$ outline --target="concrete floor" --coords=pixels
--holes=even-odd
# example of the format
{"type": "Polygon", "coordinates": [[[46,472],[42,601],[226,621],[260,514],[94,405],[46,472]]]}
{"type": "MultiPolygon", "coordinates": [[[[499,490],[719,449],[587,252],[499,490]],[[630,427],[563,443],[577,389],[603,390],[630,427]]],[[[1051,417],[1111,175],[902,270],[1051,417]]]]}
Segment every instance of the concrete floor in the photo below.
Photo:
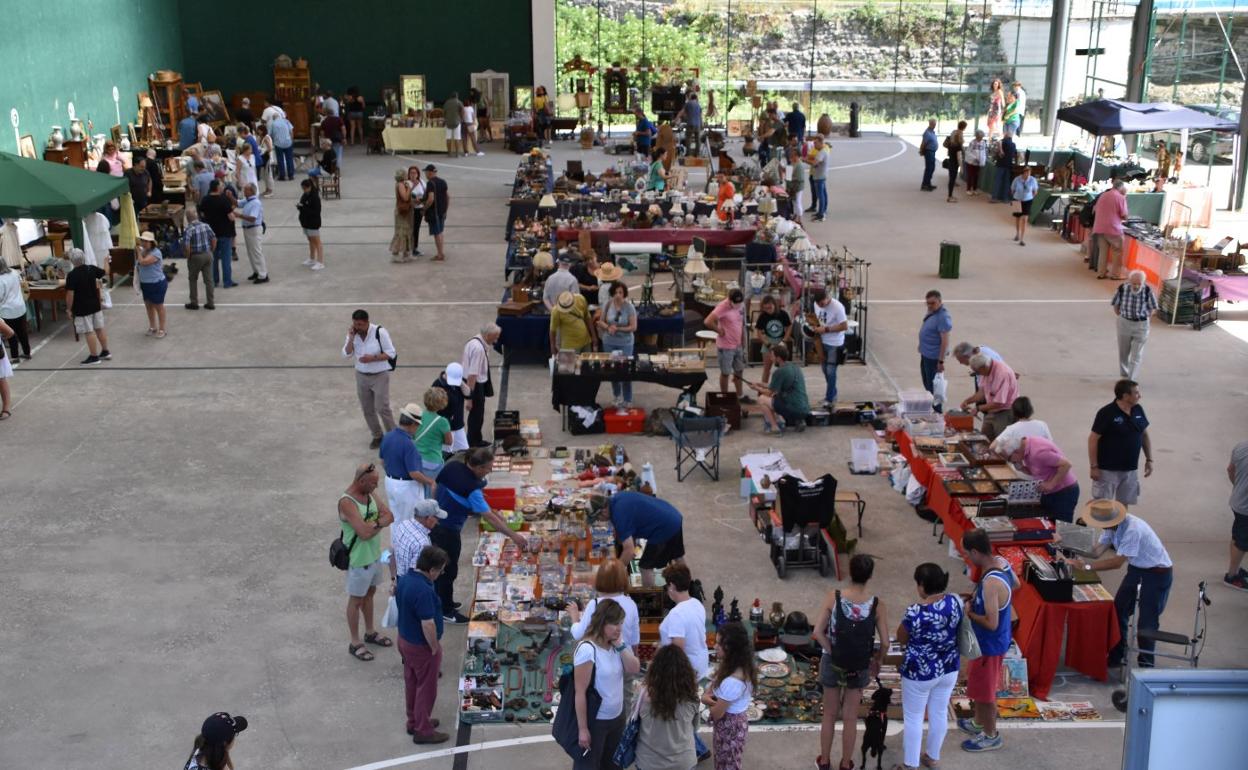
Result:
{"type": "MultiPolygon", "coordinates": [[[[394,335],[403,362],[392,383],[393,406],[415,399],[481,323],[491,320],[500,291],[504,202],[517,158],[494,145],[486,158],[379,157],[348,150],[341,200],[324,203],[327,271],[307,272],[291,183],[266,202],[272,284],[220,292],[217,311],[185,312],[185,276],[171,286],[169,338],[146,339],[142,305],[123,287],[108,318],[114,361],[85,371],[75,365],[86,353],[63,324],[45,325],[36,357],[12,378],[14,417],[0,428],[9,437],[1,534],[10,556],[0,568],[0,669],[4,670],[0,731],[0,767],[172,767],[184,760],[203,716],[218,709],[247,715],[253,724],[234,751],[238,768],[347,768],[411,755],[415,748],[403,733],[401,667],[392,650],[367,665],[347,657],[341,574],[325,564],[325,550],[336,529],[332,503],[369,452],[350,372],[338,354],[352,308],[365,307],[394,335]],[[392,171],[429,160],[441,165],[452,194],[447,264],[390,265],[392,171]]],[[[815,241],[848,248],[871,261],[870,366],[846,367],[840,376],[843,398],[883,397],[919,383],[915,339],[925,289],[940,287],[954,316],[954,338],[992,345],[1023,375],[1023,386],[1088,485],[1084,442],[1094,411],[1110,400],[1117,369],[1109,284],[1093,280],[1074,249],[1049,232],[1032,232],[1025,249],[1015,245],[1006,207],[921,193],[914,145],[884,136],[834,142],[829,221],[811,226],[815,241]],[[961,280],[936,278],[938,243],[947,238],[963,243],[961,280]]],[[[1248,651],[1248,597],[1220,587],[1229,532],[1225,467],[1230,447],[1248,435],[1244,404],[1248,346],[1226,329],[1248,322],[1248,312],[1231,306],[1222,311],[1229,323],[1200,332],[1155,324],[1143,366],[1142,387],[1158,462],[1136,510],[1156,527],[1176,562],[1176,585],[1162,626],[1180,629],[1190,623],[1196,581],[1213,582],[1206,666],[1242,666],[1248,651]]],[[[883,479],[848,476],[844,469],[856,429],[835,428],[772,440],[755,420],[726,439],[721,482],[696,477],[675,484],[670,441],[628,436],[630,454],[654,462],[662,493],[685,512],[690,564],[707,586],[813,613],[829,584],[808,570],[779,582],[749,526],[735,476],[739,453],[775,446],[810,475],[830,470],[869,501],[862,549],[883,559],[874,584],[887,603],[891,626],[914,593],[909,573],[920,560],[958,566],[883,479]]],[[[1095,700],[1109,722],[1103,725],[1011,728],[1004,754],[963,756],[951,734],[945,745],[950,767],[985,768],[1017,762],[1036,768],[1118,766],[1122,731],[1108,703],[1109,687],[1073,675],[1060,677],[1053,698],[1095,700]]],[[[543,367],[518,365],[509,372],[508,405],[559,435],[543,367]]],[[[759,732],[749,738],[747,767],[802,768],[817,751],[817,737],[759,732]]],[[[553,745],[466,752],[468,768],[567,766],[553,745]]],[[[472,729],[470,743],[547,735],[548,730],[507,726],[472,729]]],[[[448,662],[436,714],[449,725],[454,718],[456,655],[448,662]]],[[[610,159],[559,143],[554,166],[579,157],[594,171],[610,159]]],[[[648,407],[671,403],[671,392],[642,386],[636,399],[648,407]]],[[[415,767],[451,768],[452,757],[433,751],[415,767]]],[[[954,371],[952,398],[964,397],[969,383],[954,371]]],[[[892,738],[886,763],[899,761],[900,736],[892,738]]],[[[460,650],[463,631],[452,629],[447,649],[460,650]]]]}

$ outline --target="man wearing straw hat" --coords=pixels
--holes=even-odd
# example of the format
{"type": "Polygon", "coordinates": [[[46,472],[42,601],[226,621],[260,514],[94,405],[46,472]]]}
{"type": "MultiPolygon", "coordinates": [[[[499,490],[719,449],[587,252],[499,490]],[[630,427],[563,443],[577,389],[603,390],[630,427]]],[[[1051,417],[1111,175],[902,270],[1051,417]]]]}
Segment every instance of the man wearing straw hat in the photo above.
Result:
{"type": "Polygon", "coordinates": [[[553,354],[561,350],[575,350],[579,352],[589,352],[597,343],[596,333],[588,309],[588,304],[583,296],[572,291],[564,291],[558,297],[557,302],[550,315],[549,331],[550,339],[550,349],[553,354]]]}
{"type": "MultiPolygon", "coordinates": [[[[1128,568],[1114,599],[1119,622],[1120,642],[1110,653],[1109,666],[1125,665],[1127,629],[1128,621],[1135,610],[1137,587],[1140,613],[1137,628],[1141,630],[1158,630],[1160,617],[1165,609],[1173,579],[1172,561],[1156,533],[1143,519],[1127,513],[1126,506],[1116,500],[1094,499],[1087,503],[1080,519],[1084,524],[1103,530],[1090,560],[1079,562],[1084,569],[1101,570],[1117,569],[1126,564],[1128,568]],[[1111,549],[1114,555],[1106,555],[1111,549]]],[[[1138,660],[1139,667],[1152,667],[1154,641],[1140,638],[1138,645],[1141,651],[1138,660]]]]}
{"type": "Polygon", "coordinates": [[[411,518],[417,502],[425,499],[425,487],[434,484],[434,480],[424,473],[423,463],[414,443],[414,437],[419,428],[423,409],[417,403],[409,403],[399,411],[399,424],[383,436],[379,451],[386,477],[386,491],[390,508],[397,523],[411,518]]]}

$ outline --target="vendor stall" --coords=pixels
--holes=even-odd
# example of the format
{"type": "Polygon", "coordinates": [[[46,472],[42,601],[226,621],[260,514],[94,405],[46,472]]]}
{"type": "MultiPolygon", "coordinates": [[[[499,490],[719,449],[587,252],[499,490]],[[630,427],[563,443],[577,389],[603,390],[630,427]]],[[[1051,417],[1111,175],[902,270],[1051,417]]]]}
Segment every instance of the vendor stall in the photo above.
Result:
{"type": "MultiPolygon", "coordinates": [[[[589,228],[591,242],[595,248],[604,247],[611,243],[657,243],[663,246],[690,245],[695,237],[704,239],[710,247],[748,244],[755,238],[756,228],[742,225],[730,229],[698,227],[634,229],[618,227],[589,228]]],[[[581,228],[561,228],[556,231],[556,239],[561,242],[577,242],[581,228]]]]}
{"type": "MultiPolygon", "coordinates": [[[[498,346],[507,357],[521,350],[533,351],[545,357],[549,355],[549,333],[550,315],[539,302],[524,315],[498,315],[495,322],[502,330],[498,346]]],[[[665,310],[665,306],[661,308],[638,307],[638,326],[635,333],[638,338],[654,335],[659,337],[659,348],[667,346],[664,342],[673,341],[679,345],[684,333],[684,313],[665,310]]],[[[512,296],[509,289],[503,296],[502,302],[507,303],[512,296]]]]}
{"type": "MultiPolygon", "coordinates": [[[[1015,638],[1027,664],[1030,692],[1034,697],[1047,698],[1058,666],[1064,633],[1067,640],[1065,660],[1066,665],[1098,681],[1108,679],[1108,655],[1120,639],[1115,608],[1111,597],[1098,582],[1074,594],[1075,602],[1047,601],[1015,563],[1020,583],[1014,594],[1014,611],[1019,620],[1015,638]]],[[[1012,549],[1021,558],[1029,548],[1052,540],[1052,528],[1046,519],[1007,519],[1001,527],[1010,527],[1006,532],[995,532],[997,522],[966,514],[965,506],[977,508],[975,501],[995,497],[999,494],[975,494],[975,486],[968,486],[966,494],[952,494],[945,483],[942,463],[935,457],[922,452],[911,435],[904,430],[893,434],[900,452],[907,460],[915,478],[927,488],[927,504],[938,516],[945,535],[960,552],[962,535],[971,528],[988,525],[995,552],[1010,559],[1012,549]]],[[[936,443],[949,448],[942,435],[924,440],[924,444],[936,443]]]]}
{"type": "Polygon", "coordinates": [[[691,404],[696,404],[698,393],[707,380],[701,352],[694,348],[692,355],[678,356],[676,352],[652,355],[640,354],[627,359],[613,358],[607,354],[584,354],[566,367],[567,371],[557,371],[552,378],[552,407],[558,411],[570,406],[596,406],[599,388],[603,382],[649,382],[680,390],[691,404]]]}
{"type": "MultiPolygon", "coordinates": [[[[65,165],[0,153],[0,217],[5,220],[26,218],[67,220],[75,243],[81,247],[84,243],[83,218],[94,212],[114,198],[126,198],[122,205],[129,205],[129,185],[125,178],[96,173],[65,165]]],[[[134,245],[122,243],[126,248],[134,245]]],[[[97,255],[100,260],[105,255],[97,255]]]]}

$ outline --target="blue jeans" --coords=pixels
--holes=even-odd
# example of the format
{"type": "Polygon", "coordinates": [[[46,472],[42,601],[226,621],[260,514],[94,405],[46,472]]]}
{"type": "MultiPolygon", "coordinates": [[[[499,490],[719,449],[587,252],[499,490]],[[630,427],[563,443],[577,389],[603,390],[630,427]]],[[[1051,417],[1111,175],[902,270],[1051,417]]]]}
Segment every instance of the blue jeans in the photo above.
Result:
{"type": "MultiPolygon", "coordinates": [[[[613,397],[618,400],[620,399],[631,403],[632,399],[632,381],[618,382],[611,382],[613,397]]],[[[633,357],[634,343],[621,344],[604,341],[602,347],[604,353],[610,353],[616,351],[621,351],[623,355],[629,358],[633,357]]]]}
{"type": "Polygon", "coordinates": [[[696,757],[700,757],[707,753],[709,750],[701,739],[696,731],[694,735],[696,757]]]}
{"type": "MultiPolygon", "coordinates": [[[[1172,570],[1160,573],[1129,566],[1114,600],[1122,640],[1110,654],[1110,661],[1124,660],[1129,620],[1135,609],[1136,585],[1140,586],[1139,599],[1140,616],[1137,625],[1138,630],[1158,630],[1159,619],[1166,606],[1173,578],[1172,570]]],[[[1140,666],[1149,667],[1153,666],[1153,656],[1142,652],[1137,659],[1140,666]]],[[[1142,650],[1154,650],[1154,642],[1141,640],[1138,646],[1142,650]]]]}
{"type": "Polygon", "coordinates": [[[276,174],[278,179],[285,180],[293,179],[295,171],[293,155],[293,145],[288,147],[275,147],[277,162],[276,174]]]}
{"type": "Polygon", "coordinates": [[[307,174],[311,178],[315,178],[321,176],[323,172],[322,168],[318,165],[308,170],[307,174]]]}
{"type": "Polygon", "coordinates": [[[816,216],[823,216],[826,214],[828,202],[826,179],[812,179],[811,183],[815,199],[812,203],[816,205],[816,216]]]}
{"type": "Polygon", "coordinates": [[[924,161],[924,171],[922,183],[921,187],[931,187],[933,174],[936,167],[936,153],[934,149],[923,153],[924,161]]]}
{"type": "Polygon", "coordinates": [[[1040,506],[1054,518],[1072,524],[1080,491],[1077,483],[1066,488],[1050,494],[1042,494],[1040,498],[1040,506]]]}
{"type": "Polygon", "coordinates": [[[1010,200],[1010,196],[1011,168],[1003,168],[999,166],[996,169],[995,183],[993,187],[992,200],[1003,202],[1010,200]]]}
{"type": "Polygon", "coordinates": [[[232,275],[232,250],[234,237],[217,237],[217,246],[213,253],[213,281],[215,286],[233,286],[232,275]]]}
{"type": "MultiPolygon", "coordinates": [[[[921,356],[920,368],[921,372],[921,378],[924,389],[930,393],[934,393],[934,378],[937,372],[937,367],[940,362],[939,359],[929,358],[921,356]]],[[[937,413],[942,411],[943,405],[936,405],[934,408],[937,413]]]]}
{"type": "Polygon", "coordinates": [[[837,394],[837,382],[838,356],[841,346],[828,345],[826,342],[819,341],[823,348],[824,358],[822,369],[826,383],[825,402],[835,402],[837,394]]]}
{"type": "Polygon", "coordinates": [[[334,142],[332,146],[335,152],[337,161],[337,167],[341,170],[343,158],[344,147],[342,142],[334,142]]]}

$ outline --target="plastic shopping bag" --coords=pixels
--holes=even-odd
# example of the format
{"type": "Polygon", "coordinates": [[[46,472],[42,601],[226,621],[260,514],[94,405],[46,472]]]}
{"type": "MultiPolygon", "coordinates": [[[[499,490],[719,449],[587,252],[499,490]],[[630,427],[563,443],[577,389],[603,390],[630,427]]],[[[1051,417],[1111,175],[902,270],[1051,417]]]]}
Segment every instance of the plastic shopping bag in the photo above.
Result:
{"type": "Polygon", "coordinates": [[[387,608],[381,620],[382,627],[387,628],[396,628],[398,620],[398,612],[396,600],[394,596],[390,596],[388,602],[387,608]]]}
{"type": "Polygon", "coordinates": [[[936,404],[942,404],[946,401],[947,397],[948,382],[943,372],[937,372],[933,378],[932,389],[934,400],[936,404]]]}

